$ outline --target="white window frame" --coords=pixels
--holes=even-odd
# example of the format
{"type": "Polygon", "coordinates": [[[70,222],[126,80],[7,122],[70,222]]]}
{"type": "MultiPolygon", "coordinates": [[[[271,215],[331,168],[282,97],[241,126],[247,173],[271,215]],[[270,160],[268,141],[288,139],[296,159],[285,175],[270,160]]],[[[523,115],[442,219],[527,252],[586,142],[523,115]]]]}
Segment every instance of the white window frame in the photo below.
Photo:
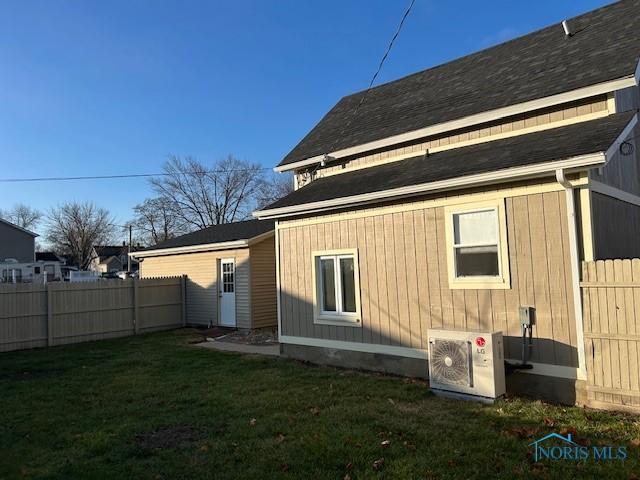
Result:
{"type": "Polygon", "coordinates": [[[511,289],[509,263],[507,229],[504,201],[503,197],[502,199],[489,200],[445,207],[445,225],[449,288],[454,289],[511,289]],[[498,257],[498,276],[480,276],[458,277],[456,270],[454,224],[454,215],[468,213],[485,211],[492,210],[497,211],[497,219],[498,243],[497,247],[498,257]]]}
{"type": "Polygon", "coordinates": [[[312,251],[312,266],[313,286],[314,324],[329,325],[362,327],[360,295],[359,266],[357,249],[337,249],[339,250],[312,251]],[[322,287],[322,283],[319,278],[320,272],[319,264],[322,259],[327,259],[330,258],[334,260],[335,289],[336,301],[336,312],[327,312],[322,310],[321,305],[323,296],[322,287]],[[354,281],[356,312],[342,312],[342,286],[340,280],[340,258],[353,258],[354,266],[354,281]]]}

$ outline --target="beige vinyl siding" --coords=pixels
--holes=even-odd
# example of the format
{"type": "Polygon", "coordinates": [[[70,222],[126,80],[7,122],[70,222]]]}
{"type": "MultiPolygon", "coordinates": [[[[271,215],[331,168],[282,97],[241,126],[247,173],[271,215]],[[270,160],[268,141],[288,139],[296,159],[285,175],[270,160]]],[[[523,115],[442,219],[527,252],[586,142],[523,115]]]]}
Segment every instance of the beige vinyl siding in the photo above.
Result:
{"type": "MultiPolygon", "coordinates": [[[[427,149],[431,149],[479,139],[489,140],[493,137],[510,133],[515,131],[539,127],[550,126],[557,122],[578,120],[581,116],[588,120],[592,114],[604,113],[608,110],[607,95],[601,95],[547,109],[534,111],[524,114],[506,118],[502,120],[455,131],[421,140],[413,144],[372,153],[347,160],[342,163],[318,170],[315,174],[317,178],[333,174],[343,173],[353,169],[385,162],[385,160],[401,155],[416,154],[427,149]]],[[[305,175],[297,175],[300,186],[305,183],[305,175]]]]}
{"type": "Polygon", "coordinates": [[[171,255],[145,258],[140,265],[141,277],[149,277],[183,275],[187,275],[187,320],[188,324],[209,325],[218,325],[218,288],[217,283],[219,267],[219,259],[224,258],[235,258],[236,264],[236,320],[238,328],[251,328],[250,285],[250,273],[249,248],[243,249],[171,255]]]}
{"type": "Polygon", "coordinates": [[[536,307],[535,347],[531,359],[535,362],[575,367],[577,363],[575,322],[572,301],[566,204],[563,190],[508,197],[505,202],[511,285],[509,290],[451,290],[448,286],[444,207],[424,207],[418,202],[400,209],[379,207],[343,214],[280,222],[278,229],[280,251],[281,323],[282,335],[427,349],[427,329],[433,327],[464,329],[502,330],[505,336],[507,358],[520,359],[521,342],[517,308],[522,305],[536,307]],[[359,254],[362,310],[362,328],[318,325],[313,323],[312,305],[311,250],[357,248],[359,254]]]}
{"type": "Polygon", "coordinates": [[[276,285],[276,279],[275,236],[272,236],[256,244],[251,245],[250,250],[251,276],[251,292],[252,328],[258,328],[274,326],[277,324],[276,285]]]}
{"type": "Polygon", "coordinates": [[[617,259],[627,259],[640,257],[640,206],[591,191],[591,195],[594,241],[594,255],[596,260],[617,259]]]}

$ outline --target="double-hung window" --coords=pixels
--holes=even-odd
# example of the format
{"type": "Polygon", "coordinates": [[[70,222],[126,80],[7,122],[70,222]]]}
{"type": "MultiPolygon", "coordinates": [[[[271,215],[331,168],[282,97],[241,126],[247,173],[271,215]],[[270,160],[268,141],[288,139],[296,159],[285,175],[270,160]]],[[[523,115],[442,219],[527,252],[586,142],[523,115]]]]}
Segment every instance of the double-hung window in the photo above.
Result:
{"type": "Polygon", "coordinates": [[[314,308],[315,312],[314,319],[316,323],[360,326],[361,322],[360,311],[360,300],[357,251],[353,250],[339,250],[313,253],[313,271],[315,287],[314,308]]]}
{"type": "Polygon", "coordinates": [[[445,211],[447,242],[447,254],[450,288],[467,289],[503,289],[510,288],[506,226],[503,200],[496,200],[452,207],[447,207],[445,211]]]}

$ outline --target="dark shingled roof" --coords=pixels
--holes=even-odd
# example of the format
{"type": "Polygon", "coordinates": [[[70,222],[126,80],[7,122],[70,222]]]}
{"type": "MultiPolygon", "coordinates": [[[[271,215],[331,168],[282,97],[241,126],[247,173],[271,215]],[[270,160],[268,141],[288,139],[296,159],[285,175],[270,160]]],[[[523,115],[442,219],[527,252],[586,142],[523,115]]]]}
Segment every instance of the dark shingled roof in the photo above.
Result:
{"type": "Polygon", "coordinates": [[[399,161],[318,179],[270,205],[265,210],[291,206],[380,191],[478,174],[514,167],[532,165],[587,154],[606,151],[630,121],[635,112],[626,112],[572,125],[440,152],[427,156],[422,155],[399,161]]]}
{"type": "Polygon", "coordinates": [[[157,245],[143,250],[146,251],[169,248],[181,247],[208,244],[227,242],[241,240],[247,240],[268,232],[274,230],[274,220],[249,220],[225,224],[217,225],[193,232],[168,240],[157,245]]]}
{"type": "Polygon", "coordinates": [[[124,255],[128,253],[128,246],[122,245],[95,245],[94,248],[100,260],[108,257],[115,256],[124,255]]]}
{"type": "Polygon", "coordinates": [[[54,252],[50,251],[45,251],[47,252],[36,252],[35,255],[36,261],[63,261],[63,259],[54,252]]]}
{"type": "Polygon", "coordinates": [[[603,82],[633,75],[637,66],[640,54],[640,0],[624,0],[568,20],[574,35],[566,38],[560,22],[530,34],[377,87],[370,91],[354,117],[354,111],[365,92],[361,92],[342,98],[281,162],[281,166],[333,151],[358,145],[475,114],[569,91],[603,82]]]}

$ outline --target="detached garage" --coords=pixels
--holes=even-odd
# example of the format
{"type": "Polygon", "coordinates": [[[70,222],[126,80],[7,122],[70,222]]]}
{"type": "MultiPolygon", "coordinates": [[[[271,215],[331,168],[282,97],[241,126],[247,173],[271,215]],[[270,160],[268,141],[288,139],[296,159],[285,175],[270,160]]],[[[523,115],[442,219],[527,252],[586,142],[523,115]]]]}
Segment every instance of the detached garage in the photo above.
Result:
{"type": "Polygon", "coordinates": [[[140,261],[140,277],[151,277],[187,275],[187,323],[192,325],[236,327],[240,329],[253,329],[277,325],[274,220],[251,220],[214,226],[178,237],[149,248],[130,254],[140,261]]]}

